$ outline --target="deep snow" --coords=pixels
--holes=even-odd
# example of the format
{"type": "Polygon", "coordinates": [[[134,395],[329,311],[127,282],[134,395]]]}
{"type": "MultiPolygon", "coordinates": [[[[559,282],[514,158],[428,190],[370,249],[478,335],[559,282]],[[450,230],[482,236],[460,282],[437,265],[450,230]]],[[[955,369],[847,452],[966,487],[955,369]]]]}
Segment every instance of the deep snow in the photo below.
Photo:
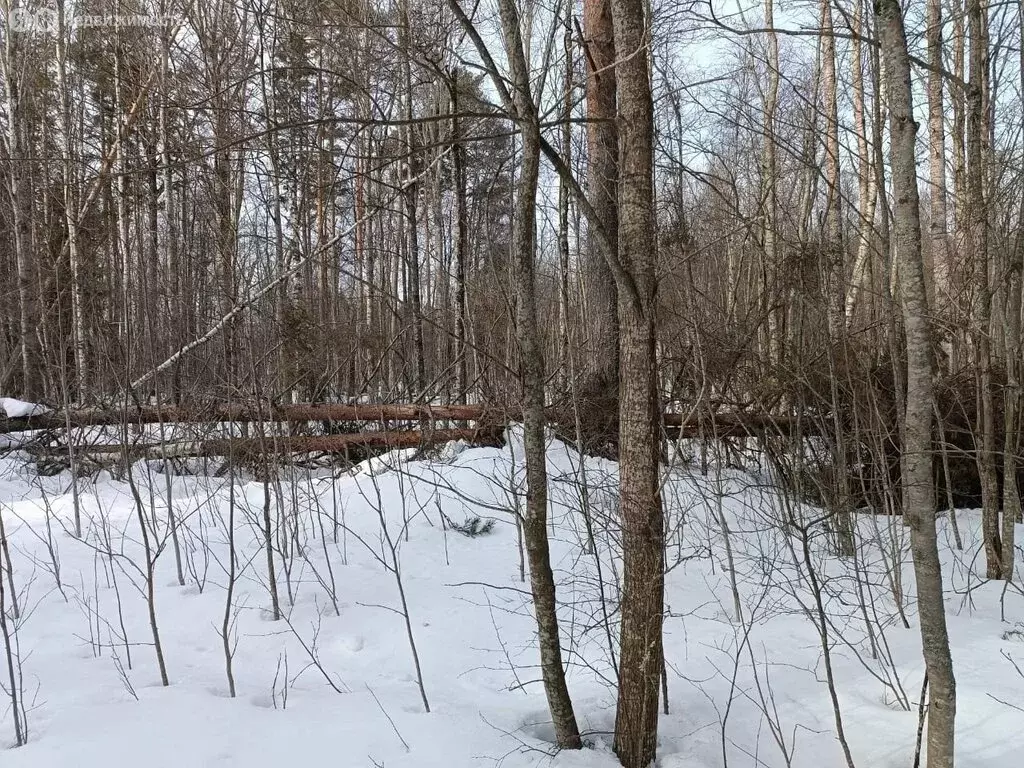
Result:
{"type": "MultiPolygon", "coordinates": [[[[610,746],[615,701],[608,631],[617,627],[613,463],[594,459],[584,461],[599,558],[587,546],[579,455],[559,442],[550,444],[552,556],[557,578],[571,694],[590,749],[551,755],[526,581],[522,583],[513,508],[522,501],[522,454],[515,432],[509,449],[466,449],[452,444],[432,460],[414,460],[411,452],[390,455],[338,476],[292,468],[279,484],[243,477],[166,474],[153,462],[131,468],[151,537],[162,544],[155,579],[155,608],[171,686],[161,688],[143,591],[145,570],[136,502],[130,484],[109,474],[77,481],[83,540],[71,536],[74,502],[70,474],[39,478],[23,453],[0,458],[0,509],[9,539],[22,618],[14,621],[27,704],[28,745],[0,751],[3,768],[147,766],[350,767],[615,766],[610,746]],[[237,698],[229,699],[221,627],[225,613],[228,523],[233,495],[238,576],[231,613],[237,698]],[[272,621],[261,527],[267,496],[272,516],[287,523],[274,531],[276,576],[286,619],[272,621]],[[431,713],[423,711],[387,538],[394,542],[431,713]],[[177,516],[186,584],[179,587],[167,522],[168,489],[177,516]],[[491,533],[470,539],[449,528],[475,514],[497,520],[491,533]]],[[[660,767],[786,765],[780,738],[793,767],[844,765],[825,677],[817,615],[799,533],[778,524],[785,515],[812,521],[819,510],[790,507],[765,476],[731,469],[680,467],[669,472],[664,492],[669,521],[665,636],[671,713],[660,719],[660,767]],[[722,525],[727,522],[743,616],[737,621],[722,525]]],[[[860,554],[854,563],[831,557],[821,525],[810,526],[808,547],[823,596],[843,723],[858,767],[911,766],[922,672],[907,536],[898,520],[864,515],[858,519],[860,554]],[[902,624],[885,563],[899,558],[909,630],[902,624]],[[879,659],[872,659],[867,617],[879,659]]],[[[1024,668],[1024,598],[1019,590],[979,579],[979,515],[958,513],[966,549],[954,550],[946,519],[940,520],[950,629],[958,688],[958,765],[967,768],[1012,764],[1024,745],[1024,683],[1011,661],[1024,668]]],[[[0,704],[0,746],[12,745],[14,728],[11,709],[0,704]]]]}

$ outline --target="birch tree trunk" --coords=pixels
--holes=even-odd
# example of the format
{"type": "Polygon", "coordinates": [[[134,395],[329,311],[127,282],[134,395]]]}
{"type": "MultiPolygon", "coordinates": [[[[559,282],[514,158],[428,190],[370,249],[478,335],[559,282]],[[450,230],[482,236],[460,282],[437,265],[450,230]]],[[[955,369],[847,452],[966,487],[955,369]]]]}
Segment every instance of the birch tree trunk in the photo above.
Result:
{"type": "MultiPolygon", "coordinates": [[[[168,337],[163,339],[165,354],[179,344],[189,330],[186,321],[189,300],[183,295],[179,243],[180,220],[176,214],[177,199],[175,195],[169,120],[169,62],[171,42],[170,35],[166,30],[161,35],[161,99],[159,109],[159,134],[163,205],[162,249],[166,279],[165,288],[167,295],[165,310],[170,321],[166,325],[168,337]]],[[[174,402],[179,402],[182,395],[179,376],[175,375],[171,381],[171,395],[174,402]]]]}
{"type": "Polygon", "coordinates": [[[774,24],[774,0],[765,0],[764,9],[768,48],[768,83],[764,99],[764,113],[763,120],[764,132],[762,156],[763,169],[762,192],[764,210],[763,245],[765,261],[764,300],[769,304],[766,308],[767,351],[772,365],[781,365],[784,345],[782,330],[785,326],[781,297],[778,292],[782,290],[781,278],[782,272],[778,244],[778,170],[776,128],[776,116],[780,79],[779,43],[774,24]]]}
{"type": "MultiPolygon", "coordinates": [[[[967,190],[966,109],[966,88],[960,85],[949,90],[953,114],[951,140],[953,175],[954,227],[954,265],[966,267],[966,255],[970,233],[968,195],[967,190]]],[[[965,17],[968,0],[951,0],[953,19],[952,43],[953,74],[959,84],[966,80],[966,24],[965,17]]],[[[951,352],[951,367],[955,371],[967,363],[969,352],[967,337],[969,330],[969,321],[964,321],[955,336],[951,352]]],[[[956,312],[959,318],[967,318],[970,313],[968,284],[970,278],[969,273],[962,277],[965,290],[959,291],[962,295],[957,297],[956,312]]]]}
{"type": "Polygon", "coordinates": [[[68,30],[64,4],[62,0],[58,4],[58,28],[56,33],[57,85],[60,92],[63,141],[62,165],[63,175],[63,198],[71,277],[72,350],[74,367],[72,390],[68,397],[81,404],[86,398],[89,380],[88,339],[85,320],[82,254],[79,241],[79,222],[77,218],[77,202],[74,192],[75,181],[73,164],[74,142],[74,126],[71,88],[68,80],[67,49],[68,30]]]}
{"type": "MultiPolygon", "coordinates": [[[[121,280],[121,326],[122,343],[126,356],[125,364],[130,373],[134,358],[134,350],[131,341],[134,335],[135,323],[134,301],[137,292],[132,290],[136,272],[132,259],[132,245],[129,234],[128,205],[128,185],[129,181],[127,157],[128,147],[128,137],[126,89],[124,51],[126,47],[118,38],[114,48],[114,67],[113,78],[114,100],[114,139],[119,149],[115,157],[114,180],[116,244],[121,280]]],[[[122,32],[118,26],[113,33],[119,38],[122,32]]]]}
{"type": "Polygon", "coordinates": [[[930,206],[929,237],[934,279],[934,308],[940,317],[948,316],[951,295],[953,288],[951,281],[952,276],[951,251],[948,240],[948,217],[946,171],[945,114],[944,83],[941,72],[943,65],[942,7],[941,0],[928,0],[926,23],[926,39],[928,63],[932,67],[927,76],[929,180],[930,184],[930,206]]]}
{"type": "Polygon", "coordinates": [[[864,32],[863,10],[866,0],[859,0],[853,16],[854,37],[851,43],[853,56],[853,110],[857,147],[859,192],[858,201],[858,228],[857,249],[845,302],[845,317],[847,328],[852,324],[857,303],[870,272],[878,195],[877,178],[872,166],[871,149],[869,145],[865,103],[863,44],[861,36],[864,32]]]}
{"type": "MultiPolygon", "coordinates": [[[[7,107],[6,144],[9,167],[7,188],[11,214],[11,226],[16,263],[22,396],[31,401],[42,397],[41,364],[37,331],[38,311],[34,287],[35,263],[32,255],[29,226],[30,200],[25,182],[26,154],[22,97],[21,91],[25,78],[24,68],[29,63],[20,43],[22,35],[29,34],[9,29],[4,36],[4,50],[1,62],[7,107]]],[[[3,8],[5,15],[10,11],[11,1],[7,0],[3,8]]]]}

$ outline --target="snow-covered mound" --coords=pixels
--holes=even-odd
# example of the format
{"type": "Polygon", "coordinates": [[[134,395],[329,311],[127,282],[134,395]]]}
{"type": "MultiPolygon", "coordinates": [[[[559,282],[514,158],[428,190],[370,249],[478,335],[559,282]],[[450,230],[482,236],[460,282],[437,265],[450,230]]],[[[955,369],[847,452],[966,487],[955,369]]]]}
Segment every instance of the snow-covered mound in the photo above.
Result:
{"type": "MultiPolygon", "coordinates": [[[[6,768],[172,766],[460,768],[469,766],[611,768],[618,584],[616,464],[587,458],[554,441],[549,449],[552,561],[556,574],[570,690],[589,748],[553,756],[516,520],[524,502],[524,465],[518,432],[510,431],[510,449],[450,447],[430,461],[399,451],[332,478],[291,468],[285,480],[161,474],[158,463],[140,463],[122,480],[35,476],[23,456],[0,457],[0,512],[14,568],[1,574],[24,747],[8,749],[17,738],[6,660],[0,666],[0,763],[6,768]],[[487,533],[463,536],[449,524],[479,518],[497,521],[487,533]],[[154,571],[152,604],[147,600],[147,544],[154,571]],[[162,683],[152,613],[170,686],[162,683]]],[[[661,715],[659,768],[845,765],[823,661],[828,651],[845,731],[857,766],[886,768],[912,765],[923,670],[906,533],[899,519],[860,517],[858,558],[845,561],[833,557],[820,513],[788,499],[761,477],[713,467],[707,474],[681,466],[667,473],[664,491],[668,520],[665,636],[669,714],[661,715]]],[[[940,520],[949,618],[959,697],[959,767],[1010,765],[1024,746],[1020,710],[1024,684],[1024,595],[978,577],[979,517],[972,511],[958,516],[966,547],[958,552],[940,520]]]]}
{"type": "Polygon", "coordinates": [[[28,402],[13,398],[5,397],[0,397],[0,408],[5,412],[7,419],[24,418],[48,412],[52,410],[43,405],[28,402]]]}

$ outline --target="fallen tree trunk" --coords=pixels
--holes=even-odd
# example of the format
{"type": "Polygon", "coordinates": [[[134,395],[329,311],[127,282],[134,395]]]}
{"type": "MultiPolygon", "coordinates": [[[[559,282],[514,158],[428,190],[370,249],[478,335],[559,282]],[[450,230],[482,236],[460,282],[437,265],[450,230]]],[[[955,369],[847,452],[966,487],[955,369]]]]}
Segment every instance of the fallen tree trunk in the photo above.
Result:
{"type": "MultiPolygon", "coordinates": [[[[310,436],[272,436],[237,438],[223,438],[163,443],[103,444],[73,446],[72,451],[81,456],[119,455],[127,453],[132,459],[160,459],[190,457],[202,457],[245,456],[258,454],[343,453],[368,449],[393,449],[430,446],[460,439],[475,445],[500,445],[501,431],[494,428],[478,429],[455,429],[390,431],[310,436]]],[[[63,445],[46,453],[63,454],[69,449],[63,445]]]]}
{"type": "MultiPolygon", "coordinates": [[[[261,437],[234,437],[161,442],[101,443],[71,445],[70,450],[80,456],[115,456],[127,453],[133,459],[151,459],[193,457],[217,457],[236,455],[364,452],[368,450],[431,446],[460,439],[476,446],[500,446],[503,442],[503,427],[491,425],[475,428],[415,429],[319,435],[269,435],[261,437]]],[[[690,424],[665,428],[668,439],[689,438],[721,439],[751,436],[746,424],[738,422],[720,426],[713,434],[704,430],[704,425],[690,424]]],[[[70,448],[65,444],[44,446],[37,442],[27,442],[22,448],[44,455],[66,455],[70,448]]]]}
{"type": "MultiPolygon", "coordinates": [[[[0,433],[40,430],[63,430],[69,425],[73,428],[97,426],[204,423],[363,422],[367,423],[452,421],[475,422],[481,426],[497,427],[522,418],[521,411],[515,408],[480,405],[355,404],[319,403],[272,406],[261,406],[240,403],[205,407],[144,407],[124,410],[86,409],[63,412],[55,411],[22,418],[0,419],[0,433]]],[[[789,435],[797,423],[793,418],[758,412],[720,412],[711,417],[705,414],[695,416],[673,413],[664,414],[664,424],[670,435],[699,436],[755,436],[763,434],[789,435]]],[[[550,424],[574,425],[574,415],[569,409],[548,407],[546,414],[550,424]]],[[[807,419],[801,424],[804,435],[813,433],[814,421],[807,419]]]]}
{"type": "Polygon", "coordinates": [[[65,429],[68,424],[74,428],[93,426],[163,424],[235,422],[240,423],[267,422],[350,421],[371,422],[438,420],[479,421],[493,414],[496,418],[498,413],[479,405],[451,405],[437,406],[402,404],[346,404],[320,403],[274,406],[259,406],[240,403],[202,407],[178,407],[174,406],[131,408],[125,410],[107,409],[89,409],[73,410],[66,413],[55,411],[22,418],[0,419],[0,433],[39,430],[65,429]]]}
{"type": "Polygon", "coordinates": [[[805,419],[801,422],[786,416],[776,416],[761,412],[720,412],[710,416],[703,414],[690,416],[676,413],[664,413],[664,426],[670,436],[719,438],[730,437],[787,436],[799,427],[803,435],[814,435],[820,432],[817,420],[805,419]]]}

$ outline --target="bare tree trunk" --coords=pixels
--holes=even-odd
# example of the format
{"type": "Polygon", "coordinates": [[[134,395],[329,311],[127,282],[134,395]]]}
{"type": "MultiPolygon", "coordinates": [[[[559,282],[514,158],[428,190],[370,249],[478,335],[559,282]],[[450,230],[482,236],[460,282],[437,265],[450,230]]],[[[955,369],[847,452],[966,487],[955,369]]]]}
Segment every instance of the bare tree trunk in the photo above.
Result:
{"type": "Polygon", "coordinates": [[[859,217],[857,250],[846,295],[845,310],[847,328],[852,324],[858,299],[870,272],[878,195],[877,177],[872,166],[872,154],[869,146],[865,104],[863,42],[860,37],[864,32],[863,10],[866,0],[859,0],[854,14],[853,65],[853,113],[857,144],[859,193],[858,208],[859,217]]]}
{"type": "Polygon", "coordinates": [[[842,222],[838,101],[835,54],[831,0],[821,0],[822,37],[821,41],[823,106],[826,121],[825,142],[825,168],[826,194],[823,285],[829,333],[828,355],[835,447],[836,482],[835,501],[837,548],[841,555],[853,556],[855,546],[852,517],[850,509],[851,499],[847,455],[847,440],[844,422],[846,398],[840,384],[843,379],[841,367],[846,365],[845,264],[842,222]]]}
{"type": "Polygon", "coordinates": [[[39,399],[42,395],[41,367],[37,330],[38,312],[34,283],[35,266],[29,233],[30,203],[31,199],[25,183],[25,170],[28,165],[24,133],[24,114],[21,90],[26,79],[23,72],[28,58],[17,42],[23,33],[8,28],[5,33],[3,57],[1,62],[7,106],[6,147],[9,164],[7,190],[9,196],[17,279],[19,338],[21,348],[22,396],[29,400],[39,399]]]}
{"type": "MultiPolygon", "coordinates": [[[[954,225],[955,229],[953,261],[956,268],[966,263],[965,256],[970,230],[967,184],[966,123],[966,88],[959,85],[949,90],[953,111],[951,139],[953,174],[954,225]]],[[[965,68],[966,58],[966,35],[965,14],[968,0],[952,0],[953,24],[952,42],[953,46],[953,75],[960,84],[966,80],[965,68]]],[[[951,352],[951,368],[956,371],[965,364],[968,351],[966,339],[968,323],[963,323],[964,327],[956,333],[951,352]]],[[[969,290],[958,291],[956,312],[961,316],[966,316],[970,309],[964,305],[969,297],[969,290]]]]}
{"type": "Polygon", "coordinates": [[[764,222],[763,235],[765,286],[767,350],[772,364],[777,365],[782,363],[784,312],[780,299],[782,269],[778,245],[778,172],[776,126],[776,117],[780,80],[779,43],[774,24],[774,0],[764,0],[765,27],[768,31],[768,83],[764,100],[764,113],[763,120],[764,132],[762,158],[764,222]]]}
{"type": "MultiPolygon", "coordinates": [[[[570,258],[569,225],[570,191],[565,180],[559,177],[558,194],[558,225],[559,281],[558,306],[559,310],[558,338],[559,390],[564,393],[572,391],[570,356],[571,352],[570,329],[570,258]]],[[[563,158],[567,166],[572,167],[572,104],[574,88],[574,66],[572,24],[573,5],[566,2],[563,41],[563,53],[565,57],[565,69],[562,106],[561,147],[563,158]]]]}
{"type": "MultiPolygon", "coordinates": [[[[231,313],[238,303],[238,286],[235,250],[236,243],[231,200],[231,167],[230,150],[217,150],[214,160],[215,196],[214,205],[217,228],[217,244],[220,297],[220,311],[225,315],[231,313]]],[[[229,388],[237,383],[238,355],[237,322],[232,318],[226,326],[224,332],[223,359],[223,377],[229,388]]],[[[218,127],[215,131],[215,141],[220,146],[227,146],[230,142],[227,132],[226,118],[222,109],[218,109],[214,121],[218,127]]]]}
{"type": "MultiPolygon", "coordinates": [[[[1004,423],[1002,511],[1001,542],[1002,577],[1009,581],[1013,577],[1015,557],[1015,526],[1021,514],[1021,501],[1017,478],[1018,467],[1017,456],[1020,427],[1021,392],[1021,357],[1023,352],[1021,340],[1021,306],[1022,270],[1024,259],[1024,237],[1018,234],[1018,240],[1013,249],[1006,282],[1005,363],[1007,380],[1003,395],[1004,423]]],[[[1024,215],[1024,203],[1022,203],[1022,215],[1024,215]]]]}
{"type": "Polygon", "coordinates": [[[458,71],[453,69],[450,75],[449,84],[451,101],[452,143],[456,212],[455,261],[455,315],[456,401],[465,404],[468,400],[469,374],[469,352],[467,342],[468,306],[466,285],[469,231],[465,161],[465,148],[462,141],[459,117],[459,94],[458,71]]]}
{"type": "MultiPolygon", "coordinates": [[[[165,289],[167,298],[165,302],[166,319],[174,319],[166,324],[167,336],[163,340],[162,355],[184,338],[183,333],[188,331],[186,322],[188,298],[183,295],[179,243],[180,222],[176,214],[176,196],[174,192],[174,177],[171,161],[172,156],[168,111],[168,105],[171,98],[168,92],[168,82],[170,50],[171,43],[169,33],[161,34],[161,99],[159,109],[159,134],[163,205],[163,225],[161,231],[164,266],[166,276],[165,289]]],[[[178,385],[180,380],[176,375],[171,382],[172,401],[178,402],[182,394],[178,385]]]]}
{"type": "MultiPolygon", "coordinates": [[[[129,232],[129,216],[128,209],[129,179],[127,158],[129,129],[125,117],[128,111],[128,104],[126,90],[128,86],[124,71],[126,64],[123,44],[116,44],[114,51],[113,80],[115,125],[114,130],[115,141],[119,149],[115,159],[114,172],[114,184],[115,206],[113,211],[116,235],[115,243],[118,256],[121,281],[121,313],[120,324],[123,346],[126,351],[126,363],[133,362],[136,357],[132,342],[135,335],[135,314],[133,305],[138,291],[133,291],[133,284],[141,285],[137,278],[132,259],[132,244],[129,232]]],[[[132,370],[126,365],[126,371],[130,377],[132,370]]],[[[114,34],[120,35],[120,30],[114,34]]]]}
{"type": "MultiPolygon", "coordinates": [[[[586,58],[587,142],[588,167],[586,187],[588,198],[613,243],[616,239],[618,208],[616,187],[618,176],[618,130],[616,124],[616,98],[617,88],[616,45],[610,0],[584,0],[583,11],[584,54],[586,58]]],[[[619,382],[619,355],[616,283],[591,226],[584,252],[584,290],[587,324],[583,330],[590,338],[585,357],[584,381],[580,389],[583,397],[603,401],[616,398],[619,382]]]]}
{"type": "Polygon", "coordinates": [[[620,130],[618,252],[618,290],[620,337],[620,510],[622,525],[624,579],[621,602],[620,675],[614,744],[614,750],[625,768],[646,768],[654,760],[657,742],[659,689],[663,664],[662,628],[664,592],[664,518],[660,495],[658,403],[655,335],[657,250],[653,186],[653,114],[648,27],[644,0],[612,0],[617,74],[618,121],[620,130]]]}
{"type": "Polygon", "coordinates": [[[952,768],[954,762],[955,683],[945,617],[942,577],[936,536],[932,449],[933,355],[921,244],[920,211],[915,162],[916,123],[913,110],[910,66],[902,14],[898,0],[876,0],[885,63],[889,81],[892,184],[894,201],[894,235],[898,257],[907,354],[907,392],[905,416],[905,468],[903,479],[911,536],[911,546],[918,592],[919,616],[926,669],[931,688],[928,721],[927,765],[931,768],[952,768]]]}
{"type": "Polygon", "coordinates": [[[983,530],[987,578],[1002,579],[998,486],[996,468],[991,337],[991,311],[992,295],[989,271],[988,213],[986,207],[983,160],[986,124],[984,91],[988,58],[984,32],[986,10],[982,0],[968,0],[967,8],[970,46],[967,104],[967,175],[968,221],[973,269],[972,333],[973,337],[976,381],[976,425],[977,463],[981,481],[983,510],[983,530]]]}
{"type": "Polygon", "coordinates": [[[408,297],[411,313],[413,352],[413,398],[423,396],[426,385],[425,357],[423,332],[419,253],[418,218],[418,191],[415,144],[412,122],[413,114],[413,87],[411,69],[411,32],[409,16],[409,0],[404,0],[402,7],[402,26],[404,51],[403,62],[403,73],[405,93],[405,116],[406,120],[404,176],[402,182],[405,186],[404,195],[406,220],[408,297]]]}
{"type": "Polygon", "coordinates": [[[74,193],[74,178],[72,154],[74,150],[74,126],[72,114],[72,97],[68,78],[67,55],[67,39],[68,31],[63,2],[58,2],[58,29],[56,33],[57,81],[61,102],[61,122],[63,133],[63,199],[71,277],[71,330],[74,367],[73,389],[67,396],[80,404],[85,398],[88,387],[88,340],[85,325],[82,255],[79,240],[79,223],[76,216],[77,204],[74,193]]]}
{"type": "MultiPolygon", "coordinates": [[[[1018,465],[1017,456],[1021,423],[1021,357],[1023,353],[1021,323],[1022,301],[1022,272],[1024,268],[1024,232],[1019,231],[1009,258],[1009,272],[1006,287],[1007,298],[1005,339],[1007,384],[1004,394],[1003,498],[1003,513],[1001,530],[1002,568],[1005,580],[1013,578],[1015,555],[1015,525],[1021,518],[1021,497],[1017,479],[1018,465]]],[[[1024,0],[1020,0],[1018,7],[1020,54],[1020,82],[1024,88],[1024,0]]],[[[1024,222],[1024,196],[1022,196],[1018,216],[1018,227],[1024,222]]]]}
{"type": "Polygon", "coordinates": [[[821,0],[821,82],[825,122],[825,141],[824,170],[826,186],[825,215],[825,238],[827,279],[825,284],[829,292],[826,301],[833,344],[838,342],[840,319],[838,313],[843,305],[844,263],[842,221],[842,193],[840,183],[840,154],[835,42],[832,17],[831,0],[821,0]]]}
{"type": "Polygon", "coordinates": [[[954,289],[951,283],[952,274],[951,253],[948,240],[948,217],[946,171],[945,115],[944,83],[941,73],[943,66],[942,9],[941,0],[928,0],[926,30],[928,62],[933,69],[928,72],[927,90],[929,139],[928,146],[929,156],[930,204],[929,237],[934,279],[934,307],[940,317],[948,315],[950,302],[949,297],[954,289]]]}
{"type": "Polygon", "coordinates": [[[555,585],[551,567],[547,533],[547,485],[545,427],[544,361],[538,324],[534,267],[535,256],[536,200],[541,149],[539,120],[531,92],[528,63],[524,52],[519,13],[513,0],[498,0],[502,26],[512,77],[512,98],[521,131],[522,145],[520,172],[516,189],[512,256],[516,296],[516,328],[520,357],[520,374],[523,390],[524,437],[527,480],[526,512],[523,526],[537,626],[543,681],[559,747],[576,749],[582,746],[578,727],[565,679],[557,619],[555,585]]]}

